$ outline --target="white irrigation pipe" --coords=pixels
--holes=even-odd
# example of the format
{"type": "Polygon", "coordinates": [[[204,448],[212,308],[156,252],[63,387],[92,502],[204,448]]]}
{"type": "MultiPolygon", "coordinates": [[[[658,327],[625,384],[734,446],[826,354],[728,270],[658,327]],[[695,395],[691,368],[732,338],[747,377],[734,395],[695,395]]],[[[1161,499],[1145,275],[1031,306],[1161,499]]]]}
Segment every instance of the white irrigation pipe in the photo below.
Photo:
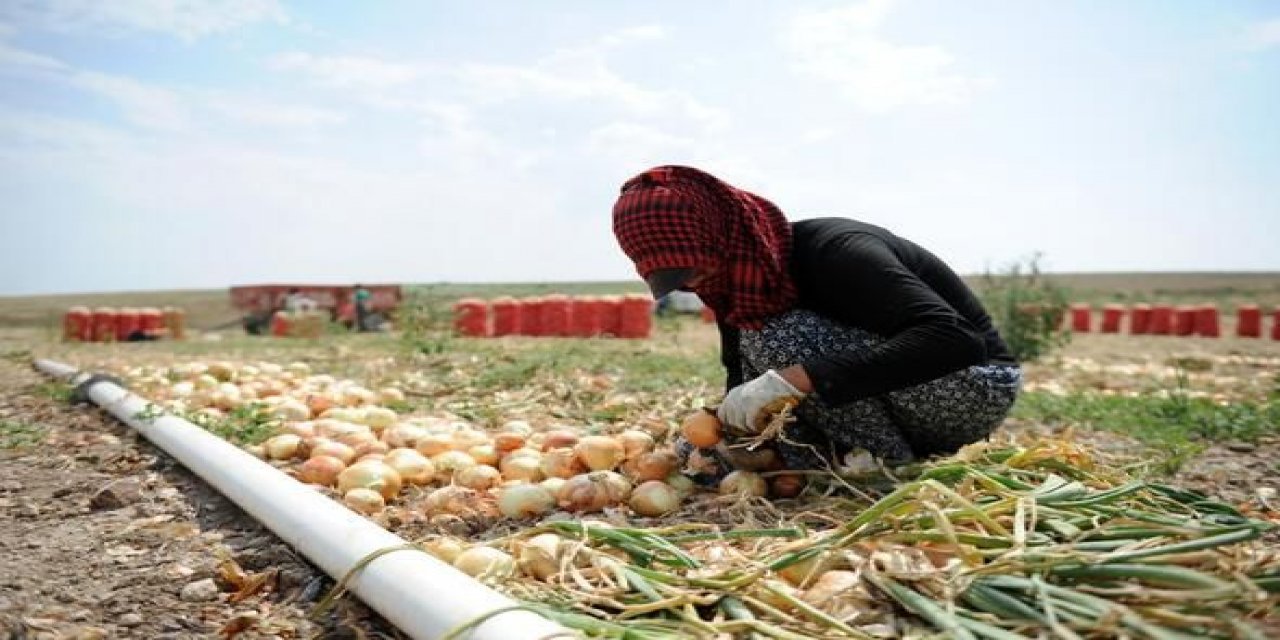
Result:
{"type": "MultiPolygon", "coordinates": [[[[184,419],[175,416],[143,417],[151,403],[107,380],[99,380],[82,389],[85,396],[142,434],[239,506],[335,579],[343,578],[360,561],[378,550],[407,545],[406,541],[282,473],[252,455],[184,419]]],[[[455,627],[518,604],[422,551],[407,550],[388,553],[370,562],[348,582],[350,591],[415,640],[434,640],[455,627]]],[[[516,610],[496,614],[461,637],[478,640],[515,640],[573,636],[568,630],[532,612],[516,610]]],[[[91,378],[67,365],[42,358],[34,364],[39,371],[78,384],[91,378]]]]}

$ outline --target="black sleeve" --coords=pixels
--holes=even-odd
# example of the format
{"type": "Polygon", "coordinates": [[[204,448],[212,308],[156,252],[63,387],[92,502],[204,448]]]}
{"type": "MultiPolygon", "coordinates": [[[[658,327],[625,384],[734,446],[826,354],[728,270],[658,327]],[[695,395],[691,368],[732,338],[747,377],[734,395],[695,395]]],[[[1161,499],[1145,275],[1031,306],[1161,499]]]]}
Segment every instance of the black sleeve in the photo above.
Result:
{"type": "Polygon", "coordinates": [[[813,274],[820,275],[823,306],[833,311],[834,319],[857,318],[856,324],[888,339],[872,349],[852,349],[802,363],[821,399],[832,405],[839,405],[929,381],[987,359],[982,335],[964,317],[899,260],[886,241],[867,233],[850,233],[831,240],[816,255],[805,258],[813,274]]]}
{"type": "Polygon", "coordinates": [[[740,358],[739,337],[739,330],[717,319],[717,324],[721,338],[721,361],[726,371],[726,392],[743,383],[743,372],[740,358]]]}

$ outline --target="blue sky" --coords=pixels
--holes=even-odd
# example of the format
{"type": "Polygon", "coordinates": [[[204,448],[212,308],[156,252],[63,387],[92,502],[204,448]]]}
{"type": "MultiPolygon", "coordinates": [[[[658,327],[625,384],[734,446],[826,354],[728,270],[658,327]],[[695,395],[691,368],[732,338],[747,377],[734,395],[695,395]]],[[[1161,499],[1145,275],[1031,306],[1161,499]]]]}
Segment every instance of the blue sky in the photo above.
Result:
{"type": "Polygon", "coordinates": [[[627,279],[635,275],[610,234],[609,211],[621,181],[654,163],[693,164],[776,201],[792,218],[843,214],[880,224],[929,248],[965,273],[1041,251],[1055,271],[1280,269],[1280,6],[1272,2],[1111,1],[1044,2],[916,0],[844,2],[277,2],[273,0],[8,0],[0,15],[0,294],[204,287],[271,281],[521,281],[627,279]]]}

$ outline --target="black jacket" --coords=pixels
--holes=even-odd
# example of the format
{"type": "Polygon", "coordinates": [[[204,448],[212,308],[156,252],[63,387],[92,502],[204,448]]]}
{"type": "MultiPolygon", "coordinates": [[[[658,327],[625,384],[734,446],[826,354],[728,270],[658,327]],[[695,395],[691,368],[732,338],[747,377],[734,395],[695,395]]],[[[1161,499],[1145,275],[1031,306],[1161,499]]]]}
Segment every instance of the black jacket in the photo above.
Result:
{"type": "MultiPolygon", "coordinates": [[[[807,309],[838,322],[870,331],[888,340],[872,350],[850,350],[803,363],[817,393],[828,404],[839,405],[929,381],[971,365],[986,363],[1016,363],[976,296],[948,266],[927,250],[882,228],[854,220],[839,218],[823,218],[794,222],[791,273],[799,293],[798,308],[807,309]]],[[[729,389],[743,382],[738,329],[721,323],[722,353],[729,389]]]]}

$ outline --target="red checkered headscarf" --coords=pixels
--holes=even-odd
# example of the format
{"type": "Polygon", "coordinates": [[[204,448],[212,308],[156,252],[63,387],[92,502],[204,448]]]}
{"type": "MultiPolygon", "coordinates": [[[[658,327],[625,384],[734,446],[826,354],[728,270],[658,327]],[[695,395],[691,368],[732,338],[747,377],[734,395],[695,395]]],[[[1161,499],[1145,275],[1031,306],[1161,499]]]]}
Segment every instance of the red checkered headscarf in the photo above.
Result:
{"type": "Polygon", "coordinates": [[[752,330],[761,327],[767,318],[792,308],[798,296],[788,268],[792,241],[790,224],[776,206],[764,198],[731,186],[698,169],[679,166],[661,166],[649,170],[627,181],[613,210],[613,229],[623,251],[632,259],[640,276],[647,278],[654,270],[672,268],[695,268],[707,275],[697,284],[696,293],[726,324],[752,330]]]}

